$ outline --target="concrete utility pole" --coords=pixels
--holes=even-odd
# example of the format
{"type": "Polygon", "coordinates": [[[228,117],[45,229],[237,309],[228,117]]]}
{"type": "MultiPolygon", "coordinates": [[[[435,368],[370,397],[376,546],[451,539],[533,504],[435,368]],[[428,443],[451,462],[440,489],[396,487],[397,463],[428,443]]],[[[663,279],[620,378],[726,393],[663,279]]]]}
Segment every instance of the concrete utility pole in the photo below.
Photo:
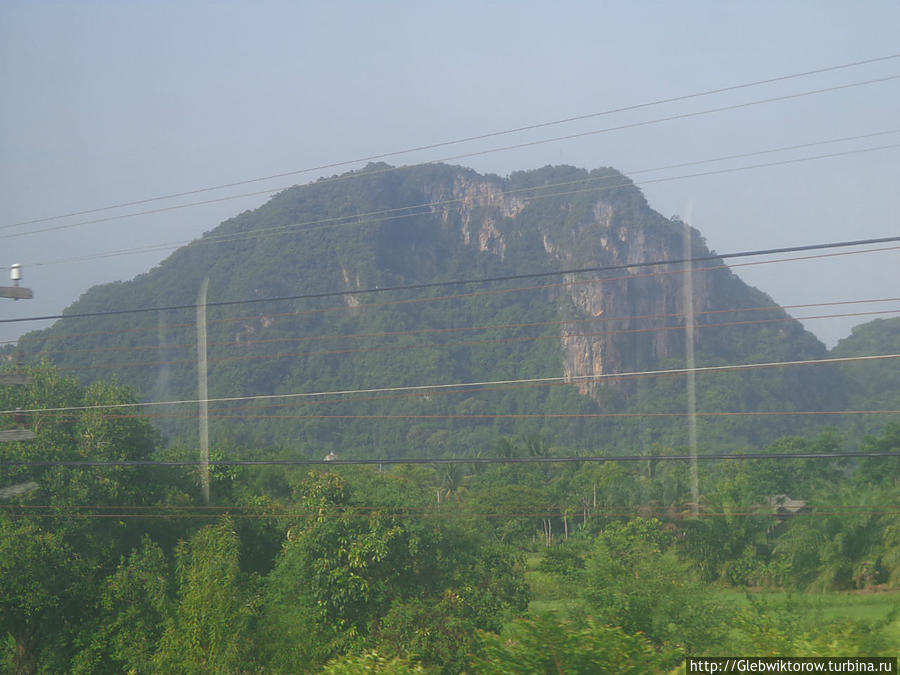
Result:
{"type": "MultiPolygon", "coordinates": [[[[9,298],[15,300],[33,298],[33,293],[31,289],[20,287],[19,283],[22,277],[20,264],[12,264],[10,268],[10,276],[13,286],[0,286],[0,298],[9,298]]],[[[32,430],[18,429],[0,431],[0,442],[24,441],[33,439],[35,435],[32,430]]],[[[33,382],[29,375],[12,373],[14,374],[0,374],[0,386],[19,385],[28,385],[33,382]]],[[[16,422],[20,424],[24,421],[23,416],[16,414],[16,422]]]]}
{"type": "Polygon", "coordinates": [[[203,280],[198,296],[197,309],[198,372],[198,389],[199,409],[198,413],[201,468],[201,479],[204,502],[208,506],[210,497],[209,446],[208,393],[207,372],[208,368],[207,353],[207,332],[206,309],[209,277],[203,280]]]}
{"type": "MultiPolygon", "coordinates": [[[[13,286],[0,286],[0,298],[9,298],[14,300],[25,299],[30,299],[34,296],[31,289],[20,287],[21,273],[20,265],[14,263],[10,268],[10,276],[13,286]]],[[[27,494],[39,488],[37,483],[33,481],[28,481],[20,484],[0,488],[0,500],[7,500],[27,494]]],[[[0,443],[4,442],[25,441],[35,439],[33,430],[17,429],[0,431],[0,443]]],[[[0,374],[0,386],[29,385],[33,382],[31,376],[23,374],[13,373],[11,374],[0,374]]],[[[16,424],[22,425],[25,420],[25,415],[17,412],[14,418],[16,424]]]]}

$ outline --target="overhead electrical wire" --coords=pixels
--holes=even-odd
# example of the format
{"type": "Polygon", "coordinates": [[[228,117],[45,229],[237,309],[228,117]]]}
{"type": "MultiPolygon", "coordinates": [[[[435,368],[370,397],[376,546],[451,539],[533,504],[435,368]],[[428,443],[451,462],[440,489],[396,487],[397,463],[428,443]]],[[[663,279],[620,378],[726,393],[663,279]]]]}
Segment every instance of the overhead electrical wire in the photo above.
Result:
{"type": "Polygon", "coordinates": [[[746,371],[759,369],[879,361],[900,358],[900,353],[862,356],[796,360],[687,368],[662,369],[588,375],[539,377],[471,382],[441,383],[309,392],[298,392],[279,394],[268,394],[157,401],[148,401],[132,403],[101,404],[0,410],[0,415],[7,415],[149,407],[167,405],[195,405],[201,403],[218,403],[248,401],[264,401],[284,399],[320,398],[328,396],[342,396],[360,394],[414,392],[426,392],[486,386],[550,383],[572,384],[578,382],[600,381],[630,377],[649,377],[746,371]]]}
{"type": "MultiPolygon", "coordinates": [[[[209,413],[210,419],[229,420],[445,420],[549,419],[585,419],[680,418],[693,416],[700,417],[790,417],[900,415],[899,409],[848,410],[758,411],[639,412],[571,413],[512,413],[382,414],[223,414],[209,413]]],[[[196,413],[104,413],[99,416],[107,420],[138,419],[196,419],[196,413]]],[[[67,412],[55,414],[57,419],[78,419],[80,412],[67,412]]]]}
{"type": "MultiPolygon", "coordinates": [[[[372,287],[361,289],[298,294],[266,298],[253,298],[207,302],[207,308],[292,300],[330,298],[426,289],[542,278],[575,274],[595,273],[667,265],[671,265],[796,252],[850,247],[886,243],[900,242],[900,236],[889,237],[752,250],[710,255],[577,268],[478,278],[416,283],[382,287],[372,287]]],[[[0,323],[14,323],[44,320],[82,318],[153,312],[188,309],[196,310],[197,303],[140,308],[105,310],[99,311],[0,319],[0,323]]]]}
{"type": "MultiPolygon", "coordinates": [[[[429,507],[392,506],[329,506],[327,510],[269,506],[254,512],[238,506],[206,507],[210,510],[200,510],[195,507],[130,507],[108,506],[93,512],[78,510],[92,507],[60,506],[41,511],[26,505],[2,506],[10,517],[102,519],[215,519],[219,518],[246,519],[288,519],[313,517],[321,519],[371,518],[376,517],[391,518],[472,519],[563,518],[565,509],[552,510],[539,506],[529,510],[481,511],[442,509],[440,503],[429,507]]],[[[862,510],[843,508],[826,510],[811,505],[797,512],[780,513],[773,507],[760,507],[755,510],[702,510],[696,513],[689,504],[666,507],[655,506],[613,507],[600,506],[587,508],[587,518],[652,517],[668,520],[690,520],[722,517],[726,518],[749,517],[781,520],[789,518],[818,518],[860,515],[894,515],[900,512],[900,508],[889,506],[861,506],[862,510]]],[[[586,518],[581,510],[566,513],[573,523],[586,518]]]]}
{"type": "MultiPolygon", "coordinates": [[[[667,271],[621,277],[611,277],[506,289],[440,296],[363,304],[353,307],[346,304],[332,307],[268,314],[267,318],[274,319],[286,317],[295,317],[355,309],[372,309],[416,303],[460,299],[486,295],[543,290],[571,285],[605,283],[664,275],[684,273],[685,269],[673,272],[667,271]]],[[[691,269],[694,273],[707,271],[820,259],[870,253],[900,250],[900,247],[885,247],[873,249],[806,256],[720,265],[691,269]]],[[[48,339],[143,333],[158,330],[158,326],[144,326],[135,328],[67,333],[63,336],[50,335],[48,339]]],[[[785,309],[811,307],[835,304],[854,304],[868,301],[846,301],[835,303],[811,303],[769,307],[772,309],[785,309]]],[[[259,320],[259,314],[234,317],[209,319],[207,324],[259,320]]],[[[167,323],[167,328],[194,327],[195,321],[167,323]]],[[[872,302],[893,301],[893,297],[872,302]]],[[[724,312],[733,310],[714,310],[724,312]]]]}
{"type": "MultiPolygon", "coordinates": [[[[506,383],[489,384],[453,389],[428,390],[424,393],[420,390],[407,391],[398,393],[386,393],[364,396],[354,394],[352,398],[314,398],[292,397],[280,402],[266,395],[261,399],[254,399],[235,409],[240,410],[319,406],[332,406],[345,403],[352,404],[363,402],[382,402],[388,400],[423,398],[427,400],[442,396],[461,395],[498,391],[507,392],[515,389],[540,387],[563,386],[574,383],[566,379],[555,380],[527,381],[512,384],[506,383]]],[[[629,381],[649,377],[678,377],[688,374],[684,371],[651,373],[644,370],[624,373],[611,373],[603,376],[607,379],[618,381],[629,381]]],[[[745,370],[744,365],[736,366],[720,366],[720,373],[745,370]]],[[[774,363],[766,367],[787,367],[791,365],[811,365],[817,361],[812,361],[807,364],[792,364],[774,363]]],[[[123,407],[137,407],[138,404],[127,404],[123,407]]]]}
{"type": "MultiPolygon", "coordinates": [[[[218,513],[173,512],[169,513],[125,512],[88,513],[64,511],[61,506],[59,510],[46,513],[12,513],[11,517],[26,517],[43,518],[136,520],[213,519],[223,518],[238,519],[274,519],[305,518],[316,512],[295,511],[272,513],[246,513],[229,511],[218,513]]],[[[671,520],[691,520],[723,517],[728,518],[747,517],[780,519],[787,518],[833,517],[853,514],[846,512],[810,512],[805,510],[797,513],[779,514],[772,512],[741,511],[688,513],[684,512],[650,512],[638,510],[618,513],[592,509],[588,517],[618,517],[649,516],[671,520]]],[[[413,512],[396,511],[397,507],[385,507],[379,516],[393,518],[408,518],[451,519],[461,520],[476,518],[492,519],[541,518],[563,518],[563,511],[495,512],[443,511],[438,509],[433,511],[413,512]]],[[[326,512],[316,517],[330,519],[344,519],[350,517],[373,517],[370,513],[338,512],[326,512]]],[[[865,512],[872,515],[891,515],[898,512],[889,508],[865,512]]],[[[569,512],[568,518],[574,523],[583,518],[581,512],[569,512]]]]}
{"type": "MultiPolygon", "coordinates": [[[[691,416],[702,417],[764,417],[797,416],[801,417],[826,416],[899,415],[900,410],[840,410],[818,411],[725,411],[622,413],[520,413],[486,414],[429,414],[343,415],[254,415],[232,414],[210,414],[217,419],[354,419],[377,420],[420,420],[443,419],[465,420],[484,419],[595,419],[618,418],[678,418],[691,416]]],[[[139,417],[194,419],[196,415],[187,416],[143,414],[139,417]]],[[[125,416],[107,415],[108,419],[116,419],[125,416]]]]}
{"type": "MultiPolygon", "coordinates": [[[[900,79],[900,74],[825,88],[753,101],[700,111],[689,112],[656,119],[637,122],[545,139],[537,140],[445,157],[423,163],[425,165],[452,161],[523,148],[569,140],[667,122],[740,109],[752,106],[777,102],[867,85],[892,81],[900,79]]],[[[287,188],[273,189],[172,206],[48,227],[5,235],[7,239],[77,227],[144,215],[150,215],[195,206],[205,205],[263,194],[273,194],[287,188]]],[[[328,181],[347,180],[377,173],[399,170],[397,166],[388,168],[317,181],[314,185],[328,181]]]]}
{"type": "MultiPolygon", "coordinates": [[[[200,244],[227,243],[288,234],[302,234],[340,227],[369,225],[404,218],[432,215],[434,207],[447,206],[463,202],[465,198],[454,198],[343,216],[338,216],[257,229],[250,232],[209,234],[194,240],[183,240],[64,258],[26,263],[29,268],[74,262],[82,262],[102,258],[170,250],[192,242],[200,244]]],[[[602,191],[706,176],[804,162],[896,148],[897,144],[887,145],[740,167],[732,167],[713,171],[634,182],[629,179],[614,185],[601,185],[591,189],[602,191]]],[[[628,176],[736,159],[898,133],[900,129],[892,129],[866,134],[730,155],[663,166],[629,171],[628,176]]],[[[570,185],[608,180],[615,176],[606,175],[502,191],[497,194],[505,197],[570,185]]],[[[522,198],[528,201],[586,192],[581,190],[576,192],[533,195],[522,198]]]]}
{"type": "MultiPolygon", "coordinates": [[[[684,272],[680,270],[675,272],[657,272],[645,274],[582,280],[567,282],[482,291],[478,291],[447,295],[423,297],[356,305],[347,304],[328,307],[267,314],[265,318],[272,319],[288,317],[295,317],[353,310],[369,310],[402,305],[450,301],[490,295],[538,291],[569,286],[612,282],[672,274],[680,274],[684,272]]],[[[157,326],[150,327],[145,326],[136,328],[68,333],[63,336],[48,335],[48,340],[76,337],[144,333],[158,330],[157,326]]],[[[824,257],[848,255],[859,253],[900,250],[899,246],[850,252],[745,263],[737,263],[731,267],[768,264],[798,260],[815,259],[824,257]]],[[[260,319],[258,314],[235,317],[208,319],[207,323],[230,323],[260,319]]],[[[167,328],[195,327],[195,321],[166,323],[167,328]]],[[[719,265],[705,268],[694,268],[694,272],[725,269],[729,266],[719,265]]],[[[303,339],[316,340],[320,336],[311,336],[303,339]]],[[[352,337],[353,333],[346,336],[352,337]]]]}
{"type": "MultiPolygon", "coordinates": [[[[229,511],[274,514],[296,514],[317,515],[321,510],[317,507],[310,508],[299,504],[286,505],[276,502],[264,504],[221,504],[217,505],[175,504],[61,504],[57,505],[37,504],[0,504],[0,509],[9,511],[28,510],[37,513],[58,510],[127,510],[137,512],[145,511],[206,512],[210,513],[229,511]]],[[[366,505],[362,504],[328,504],[328,510],[333,514],[363,515],[368,513],[390,515],[396,512],[410,514],[418,512],[432,512],[441,505],[431,502],[419,505],[399,504],[366,505]]],[[[675,503],[667,505],[653,503],[633,505],[619,505],[599,504],[588,509],[593,514],[614,514],[657,511],[669,514],[677,513],[677,509],[690,509],[691,503],[675,503]]],[[[900,504],[875,505],[869,504],[807,504],[807,508],[821,511],[854,513],[893,512],[900,509],[900,504]]],[[[778,505],[760,504],[756,508],[768,510],[753,512],[759,515],[776,515],[771,509],[778,505]]],[[[707,513],[732,513],[727,510],[708,510],[707,513]]],[[[559,516],[559,510],[547,511],[559,516]]],[[[504,514],[520,512],[503,511],[504,514]]],[[[654,458],[650,454],[646,459],[654,458]]],[[[467,511],[460,514],[472,513],[467,511]]]]}
{"type": "MultiPolygon", "coordinates": [[[[62,504],[58,505],[36,504],[0,504],[0,510],[13,511],[30,511],[33,515],[58,510],[86,510],[111,512],[121,510],[136,512],[216,513],[231,512],[276,515],[320,515],[319,507],[310,508],[299,504],[285,505],[276,501],[265,504],[230,504],[208,505],[186,504],[62,504]]],[[[364,505],[360,504],[328,504],[328,510],[331,515],[383,515],[433,513],[437,509],[442,511],[441,504],[432,503],[364,505]]],[[[678,515],[678,509],[691,509],[691,503],[674,503],[666,505],[651,502],[651,504],[621,505],[599,504],[585,509],[593,515],[625,514],[659,512],[665,515],[678,515]]],[[[805,508],[827,513],[866,514],[875,512],[893,513],[900,509],[900,504],[875,505],[869,504],[807,504],[805,508]]],[[[752,514],[777,516],[789,514],[777,514],[773,509],[778,505],[758,504],[752,514]]],[[[734,511],[706,508],[706,513],[727,515],[734,511]]],[[[546,504],[542,504],[541,508],[547,509],[547,513],[556,516],[561,512],[546,504]]],[[[497,515],[521,514],[521,512],[505,509],[497,515]]],[[[464,511],[457,515],[481,515],[476,512],[464,511]]]]}
{"type": "MultiPolygon", "coordinates": [[[[336,459],[306,459],[208,460],[208,466],[315,466],[368,465],[373,466],[407,464],[536,464],[559,463],[594,463],[651,461],[691,461],[696,458],[703,461],[746,460],[765,460],[782,461],[790,459],[820,459],[900,457],[900,451],[838,451],[833,452],[757,453],[725,453],[690,455],[686,454],[656,455],[603,455],[567,456],[416,458],[336,459]]],[[[0,467],[30,467],[39,468],[62,467],[82,468],[99,467],[184,467],[203,466],[205,462],[200,460],[0,460],[0,467]]]]}
{"type": "MultiPolygon", "coordinates": [[[[491,391],[492,387],[482,387],[477,389],[470,388],[465,390],[453,391],[429,392],[429,396],[445,394],[473,393],[483,391],[491,391]]],[[[418,396],[422,394],[394,394],[396,395],[371,397],[363,400],[383,400],[386,398],[405,398],[411,396],[418,396]]],[[[809,303],[806,305],[797,305],[797,307],[804,306],[818,306],[832,304],[856,304],[859,302],[869,302],[867,301],[845,301],[836,303],[809,303]]],[[[615,376],[620,380],[633,379],[640,376],[640,373],[629,373],[615,376]]],[[[755,309],[766,309],[764,308],[746,308],[737,310],[712,310],[708,313],[712,314],[725,312],[742,311],[752,311],[755,309]]],[[[775,261],[766,261],[743,263],[739,263],[733,266],[764,264],[775,262],[781,262],[780,259],[775,261]]],[[[330,404],[336,401],[319,401],[313,402],[304,400],[303,405],[309,405],[315,403],[324,404],[330,404]]],[[[857,251],[848,253],[839,253],[821,254],[819,255],[832,256],[867,252],[865,251],[857,251]]],[[[556,382],[542,382],[539,386],[566,384],[563,380],[556,382]]],[[[269,407],[280,407],[280,405],[269,403],[261,407],[271,408],[269,407]]],[[[646,276],[653,276],[659,274],[668,274],[672,272],[663,272],[665,273],[656,272],[646,276]]],[[[889,298],[873,300],[877,302],[893,300],[889,298]]],[[[607,320],[621,320],[623,317],[611,317],[607,320]]],[[[724,266],[709,268],[700,268],[701,270],[706,269],[716,269],[724,266]]],[[[520,386],[535,386],[533,383],[526,385],[517,385],[520,386]]],[[[771,309],[777,309],[777,306],[772,306],[771,309]]],[[[815,258],[820,256],[810,256],[808,257],[815,258]]],[[[702,315],[707,312],[701,312],[702,315]]],[[[359,401],[359,398],[353,400],[359,401]]],[[[603,281],[601,280],[592,280],[595,281],[603,281]]],[[[808,258],[804,256],[802,259],[808,258]]],[[[678,271],[677,274],[683,271],[678,271]]]]}
{"type": "Polygon", "coordinates": [[[635,128],[672,121],[686,119],[723,112],[736,110],[754,106],[796,99],[809,96],[863,86],[887,82],[900,79],[900,75],[889,76],[802,92],[741,103],[698,111],[694,111],[651,120],[647,120],[594,130],[532,141],[506,146],[502,146],[480,151],[441,158],[438,162],[453,161],[459,159],[468,158],[551,143],[582,138],[589,136],[635,128]]]}
{"type": "MultiPolygon", "coordinates": [[[[589,323],[604,323],[614,321],[636,321],[684,317],[686,312],[668,312],[659,314],[607,316],[535,322],[525,322],[501,324],[484,324],[468,326],[453,326],[438,328],[424,328],[382,332],[315,335],[259,339],[243,339],[237,344],[234,340],[222,341],[209,341],[206,346],[247,346],[252,345],[351,340],[357,339],[384,338],[430,334],[437,334],[561,326],[589,323]]],[[[776,311],[789,309],[882,303],[887,302],[900,302],[900,297],[881,298],[783,305],[774,305],[695,311],[694,316],[704,316],[746,312],[776,311]]],[[[166,349],[196,348],[196,341],[185,343],[158,343],[127,346],[43,349],[40,353],[49,355],[60,354],[111,352],[158,351],[162,346],[166,349]]],[[[892,313],[898,310],[874,310],[870,312],[835,314],[827,317],[841,317],[887,313],[892,313]]],[[[120,331],[97,331],[89,335],[104,335],[115,334],[120,331]]],[[[64,337],[68,339],[86,334],[66,333],[64,337]]],[[[792,317],[799,321],[821,317],[792,317]]],[[[194,326],[194,323],[183,323],[176,326],[194,326]]],[[[247,320],[253,316],[228,321],[247,320]]],[[[147,328],[140,331],[146,332],[152,329],[147,328]]],[[[51,339],[64,336],[50,336],[51,339]]]]}
{"type": "Polygon", "coordinates": [[[896,59],[900,57],[898,53],[759,80],[666,98],[548,121],[526,125],[504,130],[479,134],[452,140],[411,147],[405,149],[279,173],[137,200],[117,203],[105,206],[23,221],[0,227],[4,229],[94,213],[181,197],[302,174],[331,169],[444,147],[579,121],[617,113],[625,112],[758,86],[896,59]]]}
{"type": "MultiPolygon", "coordinates": [[[[429,396],[479,392],[495,390],[502,387],[480,387],[478,388],[471,388],[454,391],[436,391],[429,392],[429,396]]],[[[409,393],[405,394],[396,394],[380,396],[374,396],[361,399],[356,397],[353,401],[368,400],[383,400],[387,398],[404,398],[421,396],[421,393],[409,393]]],[[[856,304],[859,302],[870,302],[866,300],[861,301],[846,301],[835,303],[808,303],[804,305],[796,305],[792,307],[817,306],[835,304],[856,304]]],[[[548,386],[566,384],[566,382],[544,382],[539,384],[534,384],[508,385],[502,388],[507,389],[511,386],[548,386]]],[[[305,400],[301,403],[305,406],[317,404],[332,404],[339,401],[330,400],[316,401],[305,400]]],[[[297,405],[296,401],[289,404],[275,404],[270,402],[260,406],[248,406],[251,407],[261,407],[265,408],[280,407],[284,405],[297,405]]],[[[734,267],[746,265],[766,264],[774,262],[781,262],[781,260],[768,261],[740,263],[733,265],[734,267]]],[[[639,372],[632,374],[627,374],[617,375],[617,379],[622,380],[633,379],[640,376],[639,372]]],[[[822,256],[836,256],[850,254],[861,253],[866,251],[857,251],[848,253],[838,253],[820,254],[820,256],[808,256],[814,258],[822,256]]],[[[717,313],[735,311],[733,310],[711,310],[710,313],[717,313]]],[[[873,300],[877,302],[894,300],[891,298],[873,300]]],[[[765,308],[743,308],[750,312],[756,309],[767,309],[765,308]]],[[[613,320],[622,319],[622,317],[610,317],[609,320],[613,320]]],[[[772,306],[772,309],[777,309],[777,306],[772,306]]],[[[650,275],[661,274],[657,272],[650,275]]],[[[703,269],[715,269],[713,268],[700,268],[703,269]]],[[[362,307],[368,307],[371,305],[365,305],[362,307]]],[[[804,259],[808,257],[803,257],[799,259],[804,259]]]]}
{"type": "MultiPolygon", "coordinates": [[[[514,343],[575,338],[652,333],[685,330],[685,325],[668,325],[649,327],[546,335],[475,339],[441,343],[404,344],[385,345],[374,347],[347,348],[302,352],[293,352],[274,354],[246,354],[207,358],[208,363],[221,363],[254,360],[279,360],[289,358],[294,359],[318,356],[330,356],[393,351],[407,351],[415,349],[441,349],[477,345],[514,343]]],[[[882,315],[900,313],[900,309],[797,317],[786,316],[774,318],[711,323],[697,323],[694,329],[702,329],[759,325],[775,323],[824,319],[882,315]]],[[[196,358],[163,361],[106,363],[83,366],[60,366],[57,370],[82,372],[91,370],[165,366],[172,365],[192,365],[198,363],[196,358]]]]}

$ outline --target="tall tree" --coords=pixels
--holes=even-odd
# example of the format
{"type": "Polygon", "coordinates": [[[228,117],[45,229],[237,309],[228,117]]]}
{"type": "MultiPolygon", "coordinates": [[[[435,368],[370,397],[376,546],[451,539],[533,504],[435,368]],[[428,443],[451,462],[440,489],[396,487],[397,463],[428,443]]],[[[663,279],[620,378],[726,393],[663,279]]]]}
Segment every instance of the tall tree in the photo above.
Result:
{"type": "Polygon", "coordinates": [[[681,660],[680,654],[672,650],[659,651],[642,635],[628,635],[620,628],[604,626],[592,621],[577,625],[562,621],[550,614],[517,621],[510,636],[485,635],[483,649],[474,661],[474,671],[484,675],[556,675],[563,672],[569,675],[593,675],[597,673],[622,673],[630,675],[641,675],[670,672],[674,664],[681,660]]]}
{"type": "Polygon", "coordinates": [[[154,661],[157,671],[204,674],[219,674],[236,673],[252,664],[251,622],[258,611],[253,581],[241,574],[239,563],[239,541],[231,521],[226,518],[216,525],[204,528],[177,548],[178,604],[161,638],[154,661]]]}
{"type": "Polygon", "coordinates": [[[0,611],[2,628],[15,642],[15,671],[26,674],[40,669],[55,671],[66,669],[78,647],[97,625],[103,578],[138,543],[147,526],[132,519],[93,517],[90,509],[152,503],[155,493],[153,477],[139,474],[134,469],[106,467],[70,467],[52,462],[94,460],[149,459],[157,437],[151,426],[135,414],[133,395],[122,387],[97,383],[83,391],[72,378],[65,378],[46,363],[32,369],[33,384],[26,387],[0,389],[2,407],[33,409],[72,408],[64,411],[49,410],[32,414],[29,421],[37,434],[33,442],[0,444],[0,457],[10,463],[0,467],[0,485],[27,480],[36,483],[39,489],[16,497],[0,518],[0,611]],[[27,467],[15,462],[27,459],[50,462],[45,467],[27,467]],[[110,410],[96,407],[108,405],[116,406],[110,410]]]}
{"type": "Polygon", "coordinates": [[[264,631],[286,647],[268,655],[268,665],[280,673],[309,669],[347,651],[372,645],[386,616],[395,608],[383,634],[392,655],[420,657],[440,651],[436,643],[412,645],[415,655],[388,636],[401,635],[410,626],[409,617],[434,621],[436,641],[447,632],[437,626],[466,622],[474,628],[498,630],[506,613],[523,611],[527,603],[527,592],[517,559],[506,548],[490,542],[478,532],[447,521],[423,518],[421,509],[432,500],[389,475],[366,470],[351,481],[335,474],[311,473],[301,488],[302,503],[310,516],[290,526],[282,555],[266,581],[264,631]],[[445,612],[424,611],[424,607],[438,608],[446,600],[445,612]]]}

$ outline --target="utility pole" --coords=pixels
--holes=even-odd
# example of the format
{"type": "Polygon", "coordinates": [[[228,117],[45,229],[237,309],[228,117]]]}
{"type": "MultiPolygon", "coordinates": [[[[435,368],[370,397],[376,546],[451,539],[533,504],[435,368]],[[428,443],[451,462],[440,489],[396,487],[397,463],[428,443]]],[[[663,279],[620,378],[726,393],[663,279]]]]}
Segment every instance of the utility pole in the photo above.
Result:
{"type": "MultiPolygon", "coordinates": [[[[9,298],[14,300],[25,299],[30,299],[34,296],[31,289],[20,287],[21,269],[19,264],[13,264],[10,268],[10,276],[13,286],[0,286],[0,298],[9,298]]],[[[25,423],[25,414],[17,412],[14,417],[14,421],[20,428],[0,431],[0,443],[5,442],[26,441],[34,439],[35,435],[33,430],[21,428],[25,423]]],[[[0,500],[7,500],[27,494],[39,488],[38,484],[32,480],[26,482],[0,488],[0,500]]],[[[32,384],[32,379],[30,375],[19,373],[0,374],[0,386],[19,386],[32,384]]],[[[17,359],[17,366],[21,361],[17,359]]]]}
{"type": "MultiPolygon", "coordinates": [[[[20,264],[12,264],[10,268],[10,276],[13,286],[0,286],[0,298],[9,298],[14,300],[34,298],[32,289],[20,287],[19,283],[22,277],[20,264]]],[[[33,430],[17,429],[0,431],[0,442],[24,441],[33,439],[35,435],[33,430]]],[[[19,385],[29,385],[33,382],[29,375],[17,373],[10,374],[0,374],[0,386],[19,385]]],[[[21,426],[24,422],[24,415],[16,414],[15,421],[21,426]]]]}
{"type": "Polygon", "coordinates": [[[209,505],[210,493],[209,452],[208,392],[207,372],[208,368],[207,351],[207,332],[206,309],[209,277],[203,280],[198,296],[197,309],[198,370],[198,391],[199,409],[198,413],[199,425],[199,436],[201,467],[201,481],[204,501],[204,505],[209,505]]]}

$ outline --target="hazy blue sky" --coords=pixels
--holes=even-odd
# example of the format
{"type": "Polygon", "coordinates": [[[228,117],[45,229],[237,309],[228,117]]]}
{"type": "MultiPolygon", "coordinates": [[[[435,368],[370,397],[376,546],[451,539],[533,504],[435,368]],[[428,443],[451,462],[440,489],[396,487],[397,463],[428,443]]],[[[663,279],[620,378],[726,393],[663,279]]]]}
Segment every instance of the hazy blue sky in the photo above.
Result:
{"type": "MultiPolygon", "coordinates": [[[[35,234],[34,229],[79,222],[86,217],[11,227],[22,221],[324,164],[900,52],[900,1],[856,2],[478,2],[54,2],[5,0],[0,6],[0,267],[19,261],[36,300],[0,304],[0,318],[57,313],[93,284],[132,277],[157,263],[167,252],[48,263],[81,255],[191,239],[230,216],[265,202],[264,196],[35,234]]],[[[642,186],[651,206],[667,216],[679,213],[704,233],[710,246],[719,252],[893,235],[900,233],[900,148],[862,154],[642,186]]],[[[456,161],[498,175],[560,162],[584,167],[613,166],[624,172],[900,128],[900,79],[857,88],[456,161]]],[[[893,251],[830,259],[735,269],[742,277],[786,304],[900,296],[900,255],[893,251]]],[[[899,74],[900,58],[861,67],[392,159],[392,163],[408,163],[899,74]]],[[[633,175],[636,180],[900,143],[896,134],[696,168],[633,175]]],[[[807,326],[831,344],[862,319],[808,321],[807,326]]],[[[312,173],[207,195],[213,197],[313,180],[312,173]]],[[[0,340],[12,339],[38,324],[0,324],[0,340]]],[[[146,305],[163,304],[166,298],[146,298],[146,305]]],[[[897,302],[863,309],[900,307],[897,302]]]]}

